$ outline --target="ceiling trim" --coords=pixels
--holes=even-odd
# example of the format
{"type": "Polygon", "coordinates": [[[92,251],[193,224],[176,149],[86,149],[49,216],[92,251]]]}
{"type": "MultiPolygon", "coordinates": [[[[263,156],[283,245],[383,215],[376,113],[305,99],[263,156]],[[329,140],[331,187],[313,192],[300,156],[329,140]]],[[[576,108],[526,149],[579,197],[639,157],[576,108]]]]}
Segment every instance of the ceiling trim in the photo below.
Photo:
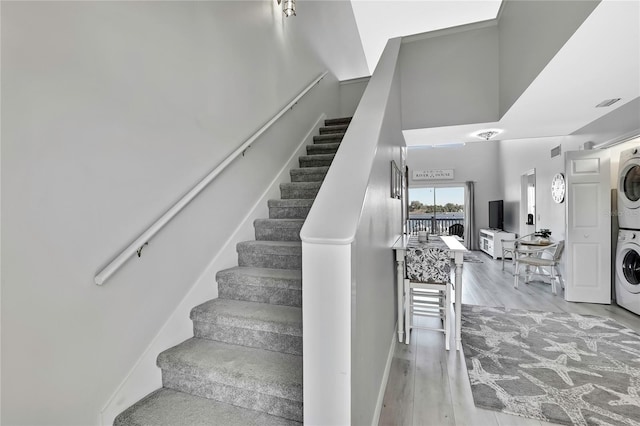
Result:
{"type": "Polygon", "coordinates": [[[438,37],[460,33],[483,28],[494,27],[498,25],[498,21],[497,17],[492,19],[446,28],[402,37],[402,44],[438,37]]]}

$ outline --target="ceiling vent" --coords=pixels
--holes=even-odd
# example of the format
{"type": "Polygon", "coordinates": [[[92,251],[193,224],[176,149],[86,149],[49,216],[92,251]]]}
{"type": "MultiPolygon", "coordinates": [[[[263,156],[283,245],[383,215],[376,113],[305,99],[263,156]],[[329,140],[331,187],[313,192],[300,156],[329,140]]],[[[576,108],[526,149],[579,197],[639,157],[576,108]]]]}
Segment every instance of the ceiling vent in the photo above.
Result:
{"type": "Polygon", "coordinates": [[[596,104],[596,108],[604,107],[608,107],[622,99],[620,98],[615,98],[611,99],[608,99],[603,101],[597,105],[596,104]]]}

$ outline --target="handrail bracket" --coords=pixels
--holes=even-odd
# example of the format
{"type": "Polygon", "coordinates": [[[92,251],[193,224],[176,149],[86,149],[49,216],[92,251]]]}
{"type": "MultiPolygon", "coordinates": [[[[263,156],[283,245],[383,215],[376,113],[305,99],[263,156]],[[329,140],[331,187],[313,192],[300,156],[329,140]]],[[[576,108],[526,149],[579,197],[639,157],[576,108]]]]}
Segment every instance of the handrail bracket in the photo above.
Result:
{"type": "Polygon", "coordinates": [[[138,248],[136,252],[137,252],[138,257],[140,258],[142,253],[143,248],[149,244],[148,242],[145,242],[143,245],[138,248]]]}

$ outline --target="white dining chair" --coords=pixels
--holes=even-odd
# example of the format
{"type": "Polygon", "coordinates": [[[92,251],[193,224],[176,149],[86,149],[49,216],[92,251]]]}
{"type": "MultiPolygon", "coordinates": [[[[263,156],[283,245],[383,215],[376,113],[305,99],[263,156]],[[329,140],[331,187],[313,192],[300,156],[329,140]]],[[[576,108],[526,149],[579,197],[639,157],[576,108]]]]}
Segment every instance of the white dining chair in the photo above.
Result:
{"type": "Polygon", "coordinates": [[[449,338],[449,313],[450,309],[451,283],[450,254],[448,250],[434,247],[426,248],[408,248],[406,256],[406,277],[404,281],[405,342],[409,345],[411,329],[419,329],[439,331],[444,333],[446,350],[450,349],[449,338]],[[441,320],[442,327],[417,326],[413,317],[435,317],[441,320]]]}
{"type": "Polygon", "coordinates": [[[535,232],[520,237],[515,239],[501,239],[502,253],[502,270],[504,270],[504,266],[506,257],[512,258],[512,272],[515,276],[515,271],[516,251],[519,247],[521,242],[529,240],[533,238],[536,234],[535,232]]]}
{"type": "Polygon", "coordinates": [[[564,240],[549,245],[536,248],[531,247],[516,250],[515,255],[516,259],[516,263],[514,275],[514,288],[518,289],[520,266],[525,264],[525,284],[528,284],[533,275],[538,275],[551,278],[551,289],[553,294],[556,295],[558,290],[556,282],[561,285],[561,277],[558,267],[564,248],[564,240]]]}

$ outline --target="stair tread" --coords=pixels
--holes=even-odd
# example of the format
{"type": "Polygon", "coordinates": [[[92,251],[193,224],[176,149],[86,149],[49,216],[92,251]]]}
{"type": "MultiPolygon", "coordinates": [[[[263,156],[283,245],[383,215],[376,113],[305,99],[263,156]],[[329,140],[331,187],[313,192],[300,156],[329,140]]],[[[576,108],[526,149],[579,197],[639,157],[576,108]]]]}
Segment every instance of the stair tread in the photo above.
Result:
{"type": "MultiPolygon", "coordinates": [[[[308,145],[307,148],[314,149],[337,149],[341,144],[341,142],[329,142],[322,144],[308,145]]],[[[310,155],[315,155],[313,154],[312,154],[310,155]]]]}
{"type": "Polygon", "coordinates": [[[157,364],[160,368],[239,388],[246,389],[295,401],[302,401],[302,356],[230,344],[199,338],[191,338],[161,353],[157,359],[157,364]]]}
{"type": "Polygon", "coordinates": [[[301,308],[263,303],[225,299],[212,299],[192,309],[191,316],[192,321],[213,322],[222,325],[251,329],[298,336],[302,336],[302,313],[301,308]]]}
{"type": "Polygon", "coordinates": [[[144,426],[148,425],[167,426],[181,425],[200,426],[209,426],[215,423],[230,426],[260,425],[269,426],[285,426],[300,425],[300,423],[275,416],[263,412],[235,406],[177,391],[170,389],[162,388],[153,392],[120,414],[114,422],[114,426],[144,426]]]}
{"type": "Polygon", "coordinates": [[[292,288],[301,288],[301,281],[302,277],[301,270],[294,270],[252,267],[245,267],[237,266],[217,272],[217,277],[224,275],[238,275],[250,278],[259,278],[256,280],[246,279],[241,283],[244,285],[267,286],[271,287],[292,288]],[[271,280],[260,280],[260,278],[266,278],[271,280]]]}

